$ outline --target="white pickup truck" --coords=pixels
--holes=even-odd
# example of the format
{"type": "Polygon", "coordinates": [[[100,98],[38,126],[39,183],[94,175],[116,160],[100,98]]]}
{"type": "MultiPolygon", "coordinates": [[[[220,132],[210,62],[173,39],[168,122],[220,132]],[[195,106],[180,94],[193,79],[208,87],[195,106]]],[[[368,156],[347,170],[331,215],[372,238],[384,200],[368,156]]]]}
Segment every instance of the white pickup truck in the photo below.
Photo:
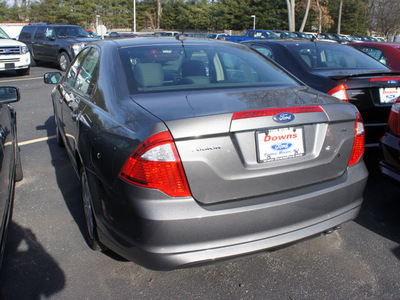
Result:
{"type": "Polygon", "coordinates": [[[18,75],[28,75],[30,71],[31,59],[29,50],[27,46],[23,43],[12,39],[0,28],[0,71],[11,70],[15,70],[18,75]]]}

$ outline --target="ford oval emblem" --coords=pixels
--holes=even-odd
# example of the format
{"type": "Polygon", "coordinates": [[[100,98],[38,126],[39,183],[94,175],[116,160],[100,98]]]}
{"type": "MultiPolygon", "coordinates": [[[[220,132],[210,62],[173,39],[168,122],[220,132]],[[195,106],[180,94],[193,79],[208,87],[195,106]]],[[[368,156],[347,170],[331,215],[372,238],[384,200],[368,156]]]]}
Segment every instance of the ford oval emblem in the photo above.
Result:
{"type": "Polygon", "coordinates": [[[285,150],[289,149],[293,144],[291,143],[279,143],[281,144],[276,144],[271,146],[272,149],[276,151],[285,150]]]}
{"type": "Polygon", "coordinates": [[[389,84],[394,84],[392,85],[397,84],[398,84],[398,81],[396,80],[392,80],[394,79],[388,81],[389,84]]]}
{"type": "Polygon", "coordinates": [[[273,120],[280,123],[287,123],[293,121],[295,119],[295,115],[290,113],[283,112],[273,116],[273,120]]]}

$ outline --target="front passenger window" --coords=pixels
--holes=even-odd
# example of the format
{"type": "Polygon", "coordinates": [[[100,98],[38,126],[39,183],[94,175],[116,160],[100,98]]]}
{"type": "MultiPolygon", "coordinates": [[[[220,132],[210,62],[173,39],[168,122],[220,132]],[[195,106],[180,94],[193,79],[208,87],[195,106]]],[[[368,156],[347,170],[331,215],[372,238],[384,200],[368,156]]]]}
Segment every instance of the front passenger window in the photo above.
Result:
{"type": "Polygon", "coordinates": [[[53,36],[54,38],[54,29],[52,28],[47,28],[45,32],[45,38],[50,40],[53,36]]]}

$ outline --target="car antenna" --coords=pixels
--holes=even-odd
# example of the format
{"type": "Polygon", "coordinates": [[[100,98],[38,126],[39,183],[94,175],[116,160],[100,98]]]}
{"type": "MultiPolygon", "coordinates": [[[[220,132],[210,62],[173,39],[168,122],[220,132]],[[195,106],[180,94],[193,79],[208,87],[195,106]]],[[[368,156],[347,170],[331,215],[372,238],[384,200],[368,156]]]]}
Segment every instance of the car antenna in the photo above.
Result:
{"type": "Polygon", "coordinates": [[[188,58],[186,52],[184,44],[184,40],[186,40],[186,36],[182,34],[184,33],[183,32],[178,34],[175,37],[177,40],[181,42],[183,50],[185,54],[186,59],[188,58]]]}
{"type": "Polygon", "coordinates": [[[317,39],[318,38],[314,35],[312,35],[311,42],[314,42],[315,43],[317,39]]]}

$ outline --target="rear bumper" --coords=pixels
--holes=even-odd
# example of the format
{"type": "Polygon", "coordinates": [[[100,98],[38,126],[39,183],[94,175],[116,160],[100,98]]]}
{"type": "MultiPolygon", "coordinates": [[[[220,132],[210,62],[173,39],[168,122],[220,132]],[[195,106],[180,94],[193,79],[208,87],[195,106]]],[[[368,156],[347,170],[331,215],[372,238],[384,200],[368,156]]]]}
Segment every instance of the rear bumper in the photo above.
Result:
{"type": "Polygon", "coordinates": [[[352,167],[344,174],[335,180],[282,193],[250,199],[243,199],[216,205],[200,205],[191,198],[182,199],[140,200],[140,191],[135,187],[119,187],[124,197],[120,202],[114,198],[107,203],[105,194],[101,195],[103,214],[96,213],[100,241],[112,250],[125,257],[151,269],[169,269],[247,254],[282,245],[315,235],[355,218],[359,212],[362,202],[362,195],[368,174],[363,162],[352,167]]]}
{"type": "Polygon", "coordinates": [[[380,163],[380,168],[382,173],[400,182],[400,138],[392,135],[393,134],[388,133],[383,136],[380,143],[380,147],[382,152],[383,159],[380,163]]]}

